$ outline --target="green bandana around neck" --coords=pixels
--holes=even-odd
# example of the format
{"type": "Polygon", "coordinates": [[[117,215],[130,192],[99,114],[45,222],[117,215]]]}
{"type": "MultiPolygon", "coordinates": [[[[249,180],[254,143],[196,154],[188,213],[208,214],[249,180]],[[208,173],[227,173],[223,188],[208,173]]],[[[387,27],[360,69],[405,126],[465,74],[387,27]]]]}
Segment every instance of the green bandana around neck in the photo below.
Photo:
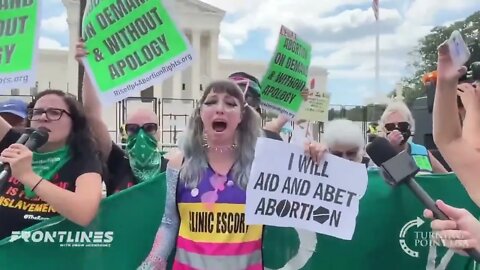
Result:
{"type": "MultiPolygon", "coordinates": [[[[33,152],[32,164],[32,168],[35,173],[47,181],[51,181],[54,176],[71,158],[70,154],[70,150],[68,146],[64,147],[52,152],[33,152]]],[[[25,187],[25,194],[27,198],[31,198],[36,197],[36,195],[31,188],[25,187]]]]}
{"type": "Polygon", "coordinates": [[[133,136],[129,136],[127,140],[126,150],[129,157],[130,165],[135,176],[139,182],[142,182],[150,180],[156,177],[156,175],[160,173],[160,171],[162,160],[162,156],[158,148],[157,144],[157,140],[152,135],[147,133],[143,129],[139,129],[139,133],[133,136]]]}

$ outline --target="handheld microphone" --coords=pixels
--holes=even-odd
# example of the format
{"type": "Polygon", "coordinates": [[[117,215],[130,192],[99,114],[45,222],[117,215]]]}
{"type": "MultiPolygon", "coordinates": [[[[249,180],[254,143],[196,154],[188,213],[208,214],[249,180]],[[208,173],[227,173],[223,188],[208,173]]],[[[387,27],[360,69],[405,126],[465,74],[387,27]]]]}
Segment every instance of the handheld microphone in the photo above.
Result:
{"type": "MultiPolygon", "coordinates": [[[[16,144],[25,144],[27,140],[28,140],[30,136],[35,130],[36,129],[30,128],[18,128],[19,133],[23,133],[22,134],[17,141],[16,144]]],[[[2,162],[0,162],[0,168],[3,169],[6,164],[5,164],[2,162]]],[[[17,128],[13,127],[15,129],[17,129],[17,128]]]]}
{"type": "MultiPolygon", "coordinates": [[[[34,131],[30,135],[26,133],[21,135],[19,139],[18,139],[16,143],[23,144],[32,151],[34,151],[45,144],[48,140],[49,135],[47,129],[39,129],[34,131]]],[[[0,173],[0,188],[10,178],[11,174],[11,169],[9,164],[4,164],[3,169],[0,173]]]]}
{"type": "MultiPolygon", "coordinates": [[[[25,144],[31,135],[28,133],[23,133],[18,139],[16,142],[16,144],[25,144]]],[[[0,167],[3,168],[2,173],[5,172],[10,172],[10,167],[8,163],[3,164],[5,163],[0,162],[0,167]]],[[[8,180],[8,175],[9,177],[8,173],[7,176],[2,176],[4,177],[0,178],[0,190],[2,190],[4,185],[8,180]]]]}
{"type": "Polygon", "coordinates": [[[49,131],[45,128],[40,127],[31,134],[29,138],[25,144],[26,147],[32,151],[36,150],[42,146],[48,141],[49,135],[49,131]]]}
{"type": "MultiPolygon", "coordinates": [[[[402,184],[406,184],[411,191],[423,204],[427,209],[431,210],[435,218],[443,220],[449,220],[449,217],[442,212],[436,205],[435,202],[428,194],[413,178],[420,170],[413,159],[407,151],[403,151],[399,153],[392,147],[388,140],[382,137],[377,137],[366,147],[366,151],[375,164],[378,166],[383,177],[390,185],[395,186],[402,184]]],[[[480,252],[474,249],[466,249],[464,250],[471,258],[480,263],[480,252]]]]}

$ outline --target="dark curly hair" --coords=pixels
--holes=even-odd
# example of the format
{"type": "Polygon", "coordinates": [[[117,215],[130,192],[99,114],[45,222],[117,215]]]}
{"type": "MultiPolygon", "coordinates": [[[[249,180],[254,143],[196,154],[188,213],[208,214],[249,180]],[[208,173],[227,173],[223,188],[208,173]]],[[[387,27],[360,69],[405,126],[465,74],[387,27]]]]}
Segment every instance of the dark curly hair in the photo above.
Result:
{"type": "MultiPolygon", "coordinates": [[[[66,93],[60,90],[53,89],[49,89],[39,93],[34,97],[32,102],[27,107],[28,111],[34,108],[37,101],[41,98],[47,95],[56,95],[62,98],[67,105],[72,121],[72,127],[69,135],[67,139],[67,143],[70,147],[71,154],[73,159],[86,159],[91,158],[91,154],[95,154],[102,158],[98,149],[91,130],[83,107],[76,97],[68,93],[66,93]]],[[[27,127],[30,127],[31,122],[27,119],[27,127]]]]}

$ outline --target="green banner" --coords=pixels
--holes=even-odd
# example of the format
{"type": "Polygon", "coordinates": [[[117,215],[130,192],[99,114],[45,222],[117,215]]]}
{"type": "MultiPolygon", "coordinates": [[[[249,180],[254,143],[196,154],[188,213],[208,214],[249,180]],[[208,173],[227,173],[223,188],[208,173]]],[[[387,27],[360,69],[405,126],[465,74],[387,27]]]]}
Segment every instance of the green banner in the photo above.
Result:
{"type": "Polygon", "coordinates": [[[311,59],[311,45],[304,41],[293,32],[284,26],[282,26],[280,32],[277,46],[267,71],[262,79],[261,86],[262,92],[261,94],[262,106],[269,110],[275,111],[289,116],[292,118],[296,115],[302,103],[303,99],[301,93],[304,89],[307,81],[309,68],[311,59]]]}
{"type": "Polygon", "coordinates": [[[153,0],[132,0],[128,1],[108,0],[97,1],[93,0],[88,3],[87,10],[83,20],[82,35],[89,53],[84,62],[87,71],[91,77],[103,103],[113,103],[133,95],[154,85],[189,66],[193,60],[190,46],[184,34],[180,31],[164,5],[163,1],[153,0]]]}
{"type": "MultiPolygon", "coordinates": [[[[468,258],[451,253],[446,254],[446,248],[433,246],[429,238],[430,228],[430,221],[422,217],[424,207],[406,186],[400,186],[395,189],[386,184],[376,171],[371,171],[369,175],[369,182],[366,193],[360,202],[360,208],[354,235],[351,241],[340,240],[336,238],[304,231],[298,232],[294,229],[268,227],[265,232],[264,239],[265,264],[270,269],[291,269],[318,270],[325,269],[348,270],[352,269],[369,270],[383,269],[396,270],[415,269],[448,270],[458,270],[473,269],[473,261],[468,258]]],[[[480,213],[480,209],[471,201],[463,187],[454,174],[449,175],[428,175],[415,177],[420,185],[435,199],[441,199],[450,204],[457,207],[464,207],[477,217],[480,213]]]]}
{"type": "MultiPolygon", "coordinates": [[[[266,269],[295,270],[299,269],[318,270],[385,270],[425,269],[440,270],[458,270],[473,269],[473,261],[466,257],[446,253],[444,248],[430,247],[429,232],[429,221],[422,217],[423,207],[407,188],[403,186],[393,189],[380,178],[377,172],[370,172],[368,189],[360,204],[360,210],[353,239],[349,241],[290,228],[266,227],[264,238],[264,256],[266,269]],[[442,269],[442,259],[446,266],[442,269]],[[429,254],[432,260],[427,260],[429,254]]],[[[10,243],[8,239],[0,243],[0,269],[19,270],[41,269],[58,270],[68,269],[77,270],[131,270],[136,268],[149,252],[161,219],[164,204],[160,199],[165,191],[164,178],[138,185],[104,200],[99,215],[95,221],[86,231],[93,231],[93,237],[97,236],[98,244],[106,247],[75,247],[75,233],[85,231],[63,219],[55,219],[43,222],[34,227],[39,230],[38,236],[32,234],[28,243],[21,239],[10,243]],[[67,232],[63,242],[59,243],[59,232],[67,232]],[[51,235],[56,231],[57,237],[46,238],[47,232],[51,235]],[[66,239],[70,239],[71,246],[65,246],[66,239]],[[54,241],[45,243],[47,238],[54,241]]],[[[433,198],[440,198],[452,205],[465,208],[476,216],[480,215],[480,210],[469,198],[465,190],[454,175],[416,176],[418,181],[433,198]]]]}
{"type": "Polygon", "coordinates": [[[70,269],[75,270],[129,270],[136,269],[144,259],[150,250],[156,233],[159,227],[163,213],[165,193],[165,173],[163,176],[151,181],[142,183],[108,198],[103,201],[97,217],[86,230],[60,217],[40,223],[30,228],[31,234],[26,237],[29,242],[19,239],[13,242],[9,242],[12,237],[0,241],[0,269],[19,270],[41,269],[56,270],[70,269]],[[85,231],[87,235],[81,233],[85,231]]]}
{"type": "Polygon", "coordinates": [[[0,1],[0,90],[8,90],[15,88],[34,87],[36,79],[35,67],[40,21],[40,5],[38,0],[25,0],[23,1],[0,1]]]}

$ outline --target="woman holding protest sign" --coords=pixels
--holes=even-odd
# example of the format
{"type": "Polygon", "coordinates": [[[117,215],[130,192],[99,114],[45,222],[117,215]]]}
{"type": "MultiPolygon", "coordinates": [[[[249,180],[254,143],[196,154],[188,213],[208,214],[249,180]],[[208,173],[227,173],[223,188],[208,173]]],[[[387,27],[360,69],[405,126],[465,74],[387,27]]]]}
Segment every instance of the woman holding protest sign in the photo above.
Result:
{"type": "MultiPolygon", "coordinates": [[[[259,115],[247,104],[240,88],[230,81],[218,81],[210,84],[205,90],[189,122],[182,146],[182,153],[172,158],[167,167],[167,198],[164,216],[150,253],[139,269],[165,269],[167,259],[176,243],[176,254],[173,269],[232,269],[263,269],[262,256],[262,226],[245,225],[246,188],[254,156],[256,140],[262,134],[259,115]],[[216,221],[205,223],[215,216],[216,221]]],[[[320,150],[312,145],[307,151],[317,162],[320,150]]]]}
{"type": "MultiPolygon", "coordinates": [[[[106,181],[107,195],[115,193],[141,182],[155,179],[161,175],[165,171],[168,160],[163,157],[158,146],[159,133],[158,131],[159,123],[157,115],[151,110],[140,109],[129,115],[125,125],[125,132],[127,136],[125,151],[112,141],[106,125],[102,118],[102,108],[100,100],[90,80],[89,75],[85,73],[83,84],[83,104],[93,132],[97,140],[103,156],[105,156],[109,174],[108,180],[106,181]]],[[[87,52],[81,38],[76,47],[76,59],[81,63],[87,52]]]]}
{"type": "Polygon", "coordinates": [[[20,231],[39,222],[50,218],[59,214],[75,223],[84,226],[88,225],[95,216],[100,203],[102,190],[101,163],[83,109],[78,101],[72,96],[58,90],[47,90],[38,94],[29,106],[27,125],[34,129],[42,128],[48,132],[48,141],[36,151],[32,152],[25,145],[15,143],[21,135],[0,117],[0,161],[10,165],[12,177],[2,184],[0,191],[0,239],[10,236],[13,231],[20,231]]]}

